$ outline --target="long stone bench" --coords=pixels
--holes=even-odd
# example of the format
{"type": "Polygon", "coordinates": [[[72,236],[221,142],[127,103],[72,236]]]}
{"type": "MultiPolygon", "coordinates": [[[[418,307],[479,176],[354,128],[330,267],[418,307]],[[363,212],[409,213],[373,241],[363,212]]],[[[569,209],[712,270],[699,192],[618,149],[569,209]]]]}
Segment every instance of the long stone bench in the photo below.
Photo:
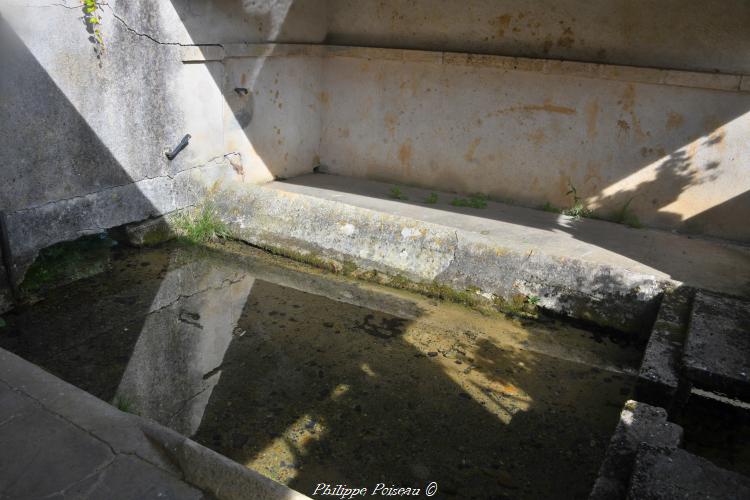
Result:
{"type": "Polygon", "coordinates": [[[456,207],[459,196],[333,175],[312,174],[284,181],[223,191],[215,198],[236,236],[252,244],[363,272],[375,272],[423,284],[436,284],[508,302],[530,300],[545,309],[637,335],[648,337],[664,290],[682,285],[733,293],[750,283],[750,248],[652,230],[632,228],[600,220],[582,219],[489,201],[484,208],[456,207]]]}

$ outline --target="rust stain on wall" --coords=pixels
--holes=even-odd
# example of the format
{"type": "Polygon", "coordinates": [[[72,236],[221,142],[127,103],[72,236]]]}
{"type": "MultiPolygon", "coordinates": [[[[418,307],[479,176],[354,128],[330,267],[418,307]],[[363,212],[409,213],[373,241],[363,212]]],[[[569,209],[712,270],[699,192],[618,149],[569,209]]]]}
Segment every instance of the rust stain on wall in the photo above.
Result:
{"type": "Polygon", "coordinates": [[[472,162],[475,160],[474,155],[478,146],[481,142],[481,138],[477,138],[472,141],[467,150],[463,158],[468,162],[472,162]]]}
{"type": "Polygon", "coordinates": [[[403,167],[410,166],[412,157],[412,143],[411,139],[409,139],[401,145],[399,149],[398,156],[399,160],[403,167]]]}
{"type": "Polygon", "coordinates": [[[574,115],[578,112],[572,108],[554,104],[549,100],[545,100],[543,104],[533,104],[521,106],[515,106],[498,110],[494,113],[500,114],[523,111],[524,112],[544,112],[567,115],[574,115]]]}
{"type": "Polygon", "coordinates": [[[599,106],[598,99],[595,99],[589,103],[586,109],[587,121],[587,133],[590,138],[595,138],[597,135],[597,122],[599,110],[599,106]]]}
{"type": "Polygon", "coordinates": [[[682,126],[684,122],[684,118],[681,114],[674,112],[669,112],[667,118],[666,126],[666,130],[673,130],[682,126]]]}
{"type": "Polygon", "coordinates": [[[537,146],[541,146],[544,142],[546,138],[546,136],[543,128],[539,128],[533,132],[529,133],[528,136],[530,140],[533,144],[537,146]]]}
{"type": "Polygon", "coordinates": [[[526,105],[519,109],[526,111],[532,111],[530,112],[539,111],[568,115],[572,115],[576,114],[576,110],[572,108],[552,104],[548,101],[545,101],[545,103],[541,105],[526,105]]]}
{"type": "MultiPolygon", "coordinates": [[[[640,139],[645,139],[649,134],[644,132],[640,125],[640,121],[635,112],[636,91],[633,84],[628,84],[619,103],[621,105],[624,112],[630,115],[633,130],[640,139]]],[[[622,120],[618,120],[618,125],[624,121],[622,120]]]]}
{"type": "Polygon", "coordinates": [[[395,130],[398,123],[398,117],[394,114],[389,112],[385,114],[384,119],[385,124],[388,131],[391,136],[395,136],[395,130]]]}

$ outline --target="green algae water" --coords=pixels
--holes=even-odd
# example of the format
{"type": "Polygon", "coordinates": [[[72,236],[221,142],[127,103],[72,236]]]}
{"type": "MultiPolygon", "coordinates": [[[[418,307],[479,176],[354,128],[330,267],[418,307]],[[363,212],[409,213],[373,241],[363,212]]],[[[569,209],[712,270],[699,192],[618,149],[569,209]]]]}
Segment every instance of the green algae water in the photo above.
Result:
{"type": "Polygon", "coordinates": [[[211,248],[169,246],[143,250],[115,248],[103,273],[51,290],[42,300],[5,316],[6,326],[0,330],[0,345],[39,365],[63,379],[127,411],[151,418],[254,470],[312,497],[320,483],[374,489],[379,485],[425,489],[433,481],[438,487],[436,498],[580,498],[588,496],[623,403],[631,397],[640,350],[554,320],[533,321],[483,314],[463,307],[326,273],[231,242],[211,248]]]}

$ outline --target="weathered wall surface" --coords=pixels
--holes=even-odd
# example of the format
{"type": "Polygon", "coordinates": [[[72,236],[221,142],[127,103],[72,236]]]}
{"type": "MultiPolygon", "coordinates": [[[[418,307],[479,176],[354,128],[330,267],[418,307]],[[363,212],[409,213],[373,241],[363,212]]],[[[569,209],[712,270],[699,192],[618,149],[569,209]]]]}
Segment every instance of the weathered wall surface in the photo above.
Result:
{"type": "Polygon", "coordinates": [[[517,204],[567,206],[569,182],[603,216],[627,206],[644,224],[750,241],[746,163],[750,77],[750,63],[750,5],[741,0],[719,3],[610,0],[585,4],[578,2],[465,1],[233,0],[111,0],[102,6],[102,30],[107,50],[97,55],[79,1],[8,0],[0,5],[0,166],[0,211],[4,213],[12,281],[18,282],[40,247],[188,206],[214,181],[255,183],[307,173],[320,161],[333,172],[463,192],[480,191],[517,204]],[[568,67],[554,58],[713,72],[698,77],[676,73],[650,73],[638,67],[604,70],[598,65],[568,67]],[[318,45],[325,43],[436,50],[407,56],[405,51],[350,54],[318,45]],[[548,58],[516,64],[443,51],[458,51],[548,58]],[[172,163],[163,156],[187,132],[193,136],[189,147],[172,163]]]}
{"type": "Polygon", "coordinates": [[[101,19],[105,50],[101,52],[87,29],[80,2],[70,0],[54,3],[26,0],[0,6],[1,60],[0,93],[0,209],[5,215],[12,280],[18,282],[40,248],[194,204],[204,187],[219,179],[231,182],[259,182],[313,168],[319,141],[319,116],[303,104],[318,95],[320,61],[266,54],[246,58],[241,46],[234,49],[244,58],[223,60],[224,48],[234,43],[271,41],[318,42],[325,37],[325,11],[311,1],[250,2],[216,1],[109,1],[102,6],[101,19]],[[189,146],[172,162],[163,153],[173,148],[186,133],[192,136],[189,146]],[[297,127],[306,120],[311,127],[297,127]],[[218,50],[223,57],[212,57],[218,50]]]}
{"type": "Polygon", "coordinates": [[[750,74],[750,3],[740,0],[714,2],[698,0],[669,0],[657,2],[646,0],[612,0],[588,2],[577,0],[438,0],[388,0],[372,1],[350,0],[328,0],[328,42],[332,44],[481,53],[547,58],[666,68],[750,74]]]}
{"type": "Polygon", "coordinates": [[[317,165],[320,140],[320,111],[318,98],[321,91],[321,60],[311,53],[299,53],[274,46],[258,50],[264,55],[256,56],[256,50],[239,52],[250,57],[228,57],[224,62],[226,77],[224,92],[224,149],[238,153],[242,160],[241,177],[246,182],[257,183],[309,173],[317,165]]]}
{"type": "Polygon", "coordinates": [[[732,80],[731,91],[682,86],[713,86],[700,76],[644,70],[490,57],[476,57],[428,52],[341,49],[332,51],[323,63],[321,161],[330,172],[463,193],[480,192],[502,200],[538,208],[546,203],[562,208],[571,206],[570,185],[603,217],[616,217],[625,210],[645,225],[700,233],[738,240],[750,240],[750,204],[743,198],[750,187],[747,139],[750,135],[750,93],[737,91],[739,78],[732,80]],[[641,81],[663,81],[679,75],[680,85],[645,83],[641,81]]]}

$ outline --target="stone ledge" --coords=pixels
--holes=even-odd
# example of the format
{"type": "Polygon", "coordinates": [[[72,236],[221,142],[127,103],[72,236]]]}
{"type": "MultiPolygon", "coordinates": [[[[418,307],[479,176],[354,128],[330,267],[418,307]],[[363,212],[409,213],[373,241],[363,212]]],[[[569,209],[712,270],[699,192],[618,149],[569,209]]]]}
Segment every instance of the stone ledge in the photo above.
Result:
{"type": "Polygon", "coordinates": [[[28,269],[41,249],[63,241],[71,241],[84,236],[101,233],[112,228],[173,212],[191,205],[204,196],[213,183],[229,179],[234,181],[238,176],[226,158],[222,157],[207,164],[181,171],[173,175],[165,175],[123,185],[103,189],[99,191],[15,211],[5,214],[5,226],[9,250],[10,275],[8,280],[14,285],[19,285],[28,269]]]}
{"type": "MultiPolygon", "coordinates": [[[[17,421],[23,440],[18,442],[19,449],[10,450],[6,447],[0,448],[0,464],[13,458],[7,454],[12,451],[16,456],[35,442],[27,436],[38,436],[39,431],[28,417],[30,411],[48,421],[51,417],[72,430],[65,435],[72,454],[68,459],[81,459],[81,469],[87,468],[98,476],[113,478],[119,474],[140,470],[135,479],[158,489],[168,489],[186,494],[198,488],[219,499],[242,500],[247,498],[270,499],[303,499],[308,498],[296,492],[232,461],[185,437],[150,420],[123,412],[7,351],[0,349],[0,413],[0,423],[17,421]],[[90,452],[85,452],[79,457],[74,451],[81,446],[95,447],[105,457],[92,463],[90,452]],[[113,464],[119,458],[130,457],[138,463],[113,464]]],[[[29,470],[26,475],[40,482],[49,470],[29,470]]],[[[70,474],[72,462],[65,462],[65,468],[60,470],[60,475],[70,474]]],[[[122,498],[140,498],[136,493],[122,498]]],[[[83,485],[73,477],[74,485],[83,485]]],[[[50,430],[55,426],[45,425],[45,429],[50,430]]]]}
{"type": "Polygon", "coordinates": [[[182,47],[182,62],[197,62],[220,61],[226,58],[295,56],[360,58],[364,59],[495,68],[513,71],[535,72],[547,75],[555,75],[703,89],[736,92],[750,92],[750,75],[699,72],[571,61],[517,57],[497,55],[367,47],[306,44],[230,44],[223,47],[182,47]]]}
{"type": "Polygon", "coordinates": [[[538,245],[530,243],[533,238],[527,230],[517,226],[514,234],[498,229],[498,236],[430,222],[391,212],[387,203],[382,203],[382,209],[375,210],[308,194],[285,191],[279,183],[277,189],[266,186],[249,186],[217,195],[217,207],[223,214],[235,236],[257,246],[274,249],[281,248],[289,252],[338,263],[343,268],[354,266],[360,272],[374,272],[424,285],[446,286],[461,293],[471,290],[488,299],[512,303],[534,296],[539,307],[565,315],[640,336],[647,332],[655,315],[661,293],[669,281],[604,260],[570,258],[581,251],[549,242],[548,236],[538,245]]]}

